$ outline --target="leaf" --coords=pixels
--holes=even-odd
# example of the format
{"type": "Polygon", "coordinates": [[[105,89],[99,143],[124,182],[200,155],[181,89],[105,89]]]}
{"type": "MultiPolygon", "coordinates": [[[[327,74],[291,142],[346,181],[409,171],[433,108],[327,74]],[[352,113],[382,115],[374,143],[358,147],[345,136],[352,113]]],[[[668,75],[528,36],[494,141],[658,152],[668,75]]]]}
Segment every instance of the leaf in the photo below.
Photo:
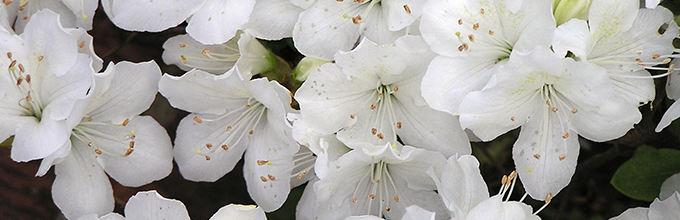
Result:
{"type": "Polygon", "coordinates": [[[680,151],[669,149],[661,149],[657,150],[650,150],[637,154],[628,161],[621,165],[614,175],[610,183],[620,192],[629,197],[640,200],[652,202],[659,194],[661,185],[667,178],[676,173],[680,173],[680,151]]]}

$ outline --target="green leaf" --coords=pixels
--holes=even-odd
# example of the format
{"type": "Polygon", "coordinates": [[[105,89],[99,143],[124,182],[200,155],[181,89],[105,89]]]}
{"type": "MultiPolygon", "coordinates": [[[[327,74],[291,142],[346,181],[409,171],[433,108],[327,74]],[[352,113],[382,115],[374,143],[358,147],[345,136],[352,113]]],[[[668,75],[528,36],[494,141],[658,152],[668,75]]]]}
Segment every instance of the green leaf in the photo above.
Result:
{"type": "Polygon", "coordinates": [[[646,201],[653,201],[659,194],[662,182],[672,175],[680,172],[680,151],[669,149],[661,149],[657,150],[648,150],[635,155],[633,158],[621,165],[612,178],[611,183],[616,189],[625,195],[635,199],[646,201]]]}

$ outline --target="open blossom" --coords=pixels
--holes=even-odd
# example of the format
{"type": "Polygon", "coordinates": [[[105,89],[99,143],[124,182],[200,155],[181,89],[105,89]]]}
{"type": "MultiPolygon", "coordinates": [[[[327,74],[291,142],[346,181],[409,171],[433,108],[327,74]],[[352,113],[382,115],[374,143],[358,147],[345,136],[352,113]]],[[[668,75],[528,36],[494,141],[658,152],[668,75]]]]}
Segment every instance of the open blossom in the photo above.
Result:
{"type": "Polygon", "coordinates": [[[656,198],[652,203],[649,208],[645,208],[641,207],[628,209],[620,215],[610,219],[611,220],[656,220],[677,219],[680,214],[680,192],[675,191],[670,197],[663,200],[656,198]]]}
{"type": "Polygon", "coordinates": [[[266,211],[272,211],[278,209],[286,199],[291,185],[290,180],[294,166],[293,158],[299,147],[292,138],[290,125],[286,118],[286,114],[293,111],[289,104],[291,100],[290,92],[274,81],[270,82],[265,78],[260,78],[249,81],[242,81],[237,74],[237,70],[233,69],[226,74],[217,76],[198,70],[189,71],[181,77],[165,76],[161,79],[159,90],[173,106],[193,113],[183,119],[179,124],[173,153],[184,178],[195,181],[215,181],[231,170],[245,152],[244,174],[251,197],[266,211]]]}
{"type": "Polygon", "coordinates": [[[88,99],[79,102],[83,113],[76,118],[68,119],[78,123],[73,129],[70,140],[72,146],[64,152],[68,155],[62,158],[51,156],[43,160],[38,172],[41,176],[54,164],[56,177],[52,189],[52,198],[67,218],[72,219],[91,213],[102,215],[114,210],[114,201],[109,176],[124,186],[138,187],[163,178],[171,172],[172,168],[171,142],[164,128],[149,116],[138,116],[149,107],[155,98],[161,73],[157,65],[153,62],[137,64],[122,62],[115,65],[111,64],[104,73],[95,74],[95,84],[88,99]]]}
{"type": "Polygon", "coordinates": [[[391,44],[398,38],[405,35],[406,27],[414,23],[421,16],[424,0],[365,0],[341,1],[317,1],[301,13],[299,19],[295,25],[293,36],[296,48],[304,55],[331,61],[336,51],[347,51],[353,48],[356,42],[366,38],[379,44],[391,44]]]}
{"type": "Polygon", "coordinates": [[[496,71],[497,67],[505,63],[513,51],[528,52],[539,46],[549,47],[555,27],[555,22],[551,12],[550,1],[544,0],[526,0],[522,1],[508,0],[474,1],[442,0],[432,0],[425,3],[420,29],[425,40],[434,52],[438,54],[430,64],[422,82],[422,95],[432,108],[456,115],[461,101],[468,92],[481,90],[496,71]]]}
{"type": "Polygon", "coordinates": [[[575,169],[579,151],[578,135],[594,141],[606,141],[621,137],[641,119],[637,101],[627,99],[615,90],[607,75],[606,69],[593,64],[575,61],[569,58],[563,58],[546,48],[537,47],[528,54],[513,52],[507,64],[498,68],[498,72],[483,90],[469,93],[461,103],[460,116],[461,126],[471,130],[484,141],[488,141],[508,131],[521,126],[521,131],[513,149],[513,158],[519,175],[528,193],[535,199],[542,200],[555,195],[569,183],[575,169]]]}
{"type": "Polygon", "coordinates": [[[92,59],[87,55],[78,52],[80,33],[71,29],[63,29],[58,22],[58,15],[50,11],[41,11],[34,14],[32,19],[28,23],[24,32],[18,36],[10,30],[0,29],[0,46],[3,56],[0,63],[3,67],[3,76],[0,81],[3,85],[0,94],[0,121],[2,125],[0,132],[0,139],[5,139],[12,135],[15,137],[12,146],[11,156],[13,160],[21,162],[44,158],[51,155],[58,157],[65,157],[71,145],[69,139],[72,129],[78,123],[66,120],[74,114],[74,107],[77,101],[86,98],[93,83],[93,71],[91,65],[92,59]]]}
{"type": "MultiPolygon", "coordinates": [[[[353,51],[336,53],[335,62],[322,65],[312,72],[300,89],[296,92],[295,97],[300,104],[302,120],[313,129],[325,135],[337,132],[338,138],[347,144],[366,142],[375,144],[394,143],[399,139],[407,144],[441,152],[447,156],[455,154],[470,154],[469,142],[466,135],[460,127],[456,117],[430,108],[426,104],[420,95],[420,81],[432,56],[428,51],[412,51],[393,44],[381,46],[365,39],[353,51]]],[[[404,38],[402,40],[416,40],[404,38]]]]}
{"type": "Polygon", "coordinates": [[[4,0],[2,2],[8,13],[7,17],[10,21],[14,21],[14,28],[18,33],[22,33],[29,20],[32,18],[35,13],[41,10],[50,10],[60,15],[59,19],[62,25],[62,26],[72,28],[78,27],[91,30],[94,14],[99,2],[98,0],[14,0],[4,0]]]}

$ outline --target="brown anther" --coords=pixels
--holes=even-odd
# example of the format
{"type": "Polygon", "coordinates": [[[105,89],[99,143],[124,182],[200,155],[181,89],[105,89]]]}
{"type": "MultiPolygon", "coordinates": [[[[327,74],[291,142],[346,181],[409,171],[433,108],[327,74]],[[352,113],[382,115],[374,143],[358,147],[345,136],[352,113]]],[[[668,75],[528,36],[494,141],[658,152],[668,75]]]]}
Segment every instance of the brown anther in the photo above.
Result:
{"type": "Polygon", "coordinates": [[[513,180],[517,175],[517,172],[513,170],[509,176],[509,180],[513,180]]]}
{"type": "Polygon", "coordinates": [[[551,202],[552,196],[551,192],[550,194],[549,192],[548,194],[545,201],[546,204],[551,202]]]}
{"type": "Polygon", "coordinates": [[[386,207],[386,211],[390,212],[389,211],[392,209],[390,208],[392,207],[388,206],[386,207]]]}
{"type": "Polygon", "coordinates": [[[338,2],[343,2],[345,0],[335,0],[338,2]]]}
{"type": "Polygon", "coordinates": [[[207,161],[209,161],[211,159],[209,155],[208,157],[206,154],[205,159],[207,161]]]}
{"type": "Polygon", "coordinates": [[[92,142],[88,142],[87,145],[88,147],[92,147],[93,145],[93,143],[92,142]]]}
{"type": "Polygon", "coordinates": [[[210,55],[210,51],[208,49],[204,49],[204,51],[203,49],[201,53],[206,56],[209,56],[210,55]]]}
{"type": "Polygon", "coordinates": [[[136,141],[130,141],[129,143],[129,147],[130,149],[134,148],[135,142],[136,141]]]}
{"type": "Polygon", "coordinates": [[[380,134],[377,134],[377,137],[382,140],[383,138],[384,140],[384,135],[382,133],[378,133],[380,134]]]}
{"type": "Polygon", "coordinates": [[[638,58],[635,60],[638,65],[641,66],[645,66],[642,62],[642,60],[638,58]]]}
{"type": "Polygon", "coordinates": [[[668,71],[666,72],[670,72],[669,73],[674,71],[674,64],[670,64],[668,68],[668,71]]]}
{"type": "Polygon", "coordinates": [[[131,149],[128,149],[125,154],[124,156],[128,156],[135,150],[131,149]]]}
{"type": "Polygon", "coordinates": [[[399,198],[396,194],[394,197],[394,200],[397,202],[399,202],[399,198]]]}
{"type": "Polygon", "coordinates": [[[244,106],[247,108],[251,108],[251,105],[247,104],[244,106]]]}
{"type": "Polygon", "coordinates": [[[360,4],[364,2],[364,0],[354,0],[355,3],[359,3],[360,4]]]}
{"type": "Polygon", "coordinates": [[[510,120],[514,122],[515,120],[514,116],[511,116],[510,120]]]}
{"type": "Polygon", "coordinates": [[[20,6],[16,9],[20,12],[22,12],[24,9],[24,7],[22,6],[20,6]]]}
{"type": "Polygon", "coordinates": [[[474,35],[470,34],[468,35],[468,39],[472,42],[474,42],[474,35]]]}
{"type": "Polygon", "coordinates": [[[459,19],[458,22],[459,25],[462,25],[463,23],[462,19],[459,19]]]}
{"type": "Polygon", "coordinates": [[[666,64],[670,63],[672,59],[671,58],[667,58],[663,60],[662,63],[662,64],[666,64]]]}
{"type": "Polygon", "coordinates": [[[357,15],[356,17],[352,17],[352,21],[354,24],[358,24],[360,23],[362,18],[361,15],[357,15]]]}
{"type": "Polygon", "coordinates": [[[101,153],[103,152],[99,149],[95,149],[95,153],[99,155],[103,154],[101,153]]]}
{"type": "Polygon", "coordinates": [[[12,53],[11,52],[7,52],[7,56],[11,61],[12,57],[12,53]]]}
{"type": "Polygon", "coordinates": [[[267,182],[268,181],[266,177],[262,176],[260,176],[261,181],[263,182],[267,182]]]}
{"type": "Polygon", "coordinates": [[[202,119],[201,119],[196,116],[195,117],[194,115],[193,120],[198,123],[202,123],[203,122],[202,119]]]}
{"type": "Polygon", "coordinates": [[[38,57],[38,61],[42,61],[44,58],[45,57],[41,55],[38,57]]]}
{"type": "Polygon", "coordinates": [[[182,48],[186,47],[186,44],[182,43],[181,44],[180,42],[179,47],[182,48]]]}
{"type": "Polygon", "coordinates": [[[570,111],[574,114],[578,112],[578,110],[577,109],[573,109],[570,111]]]}
{"type": "Polygon", "coordinates": [[[412,13],[408,5],[403,5],[404,10],[409,14],[411,14],[412,13]]]}
{"type": "Polygon", "coordinates": [[[477,30],[479,27],[479,23],[475,23],[472,28],[474,29],[472,30],[477,30]]]}
{"type": "Polygon", "coordinates": [[[11,4],[13,2],[10,0],[3,0],[3,3],[7,6],[11,4]]]}
{"type": "Polygon", "coordinates": [[[228,151],[228,149],[227,145],[222,145],[221,148],[226,151],[227,149],[228,151]]]}
{"type": "Polygon", "coordinates": [[[464,46],[462,45],[461,44],[458,48],[459,51],[463,51],[464,50],[464,46]]]}
{"type": "MultiPolygon", "coordinates": [[[[28,20],[28,16],[23,16],[22,19],[24,20],[28,20]]],[[[22,9],[23,9],[23,8],[22,7],[22,9]]]]}
{"type": "Polygon", "coordinates": [[[357,203],[357,198],[354,198],[352,199],[353,203],[357,203]]]}
{"type": "Polygon", "coordinates": [[[85,46],[85,42],[83,41],[81,41],[80,45],[79,43],[79,48],[83,48],[85,46]]]}
{"type": "Polygon", "coordinates": [[[268,178],[273,181],[276,179],[275,177],[270,174],[268,174],[268,178]]]}
{"type": "Polygon", "coordinates": [[[550,100],[546,100],[545,104],[546,103],[548,105],[550,105],[550,100]]]}
{"type": "Polygon", "coordinates": [[[657,59],[662,55],[658,54],[654,54],[653,56],[652,54],[652,59],[657,59]]]}
{"type": "Polygon", "coordinates": [[[493,35],[495,33],[491,30],[490,29],[488,33],[490,34],[488,35],[493,35]]]}
{"type": "Polygon", "coordinates": [[[130,120],[126,118],[123,122],[122,125],[125,126],[129,123],[130,120]]]}
{"type": "Polygon", "coordinates": [[[565,132],[565,133],[561,136],[565,139],[569,137],[569,132],[565,132]]]}
{"type": "Polygon", "coordinates": [[[480,13],[483,14],[485,13],[485,11],[482,7],[482,9],[480,9],[480,13]]]}
{"type": "Polygon", "coordinates": [[[28,91],[28,93],[25,99],[27,99],[25,100],[29,102],[32,101],[32,99],[31,94],[30,96],[31,91],[28,91]]]}
{"type": "Polygon", "coordinates": [[[14,60],[10,63],[9,68],[12,68],[16,65],[17,61],[15,60],[14,60]]]}
{"type": "Polygon", "coordinates": [[[27,83],[31,83],[31,78],[30,74],[27,74],[25,77],[25,79],[27,83]]]}
{"type": "Polygon", "coordinates": [[[19,78],[17,81],[17,86],[21,84],[23,82],[23,78],[19,78]]]}
{"type": "Polygon", "coordinates": [[[555,107],[551,107],[553,108],[551,109],[553,112],[557,112],[559,110],[555,107]]]}
{"type": "Polygon", "coordinates": [[[257,164],[261,166],[266,164],[268,162],[264,160],[257,160],[257,164]]]}
{"type": "Polygon", "coordinates": [[[566,158],[566,154],[563,154],[558,157],[560,161],[564,160],[566,158]]]}
{"type": "Polygon", "coordinates": [[[18,65],[19,69],[21,73],[24,73],[25,71],[24,67],[21,63],[19,64],[18,65]]]}
{"type": "Polygon", "coordinates": [[[227,126],[226,131],[228,131],[232,130],[232,127],[231,126],[227,126]]]}
{"type": "Polygon", "coordinates": [[[397,129],[401,129],[402,125],[402,122],[397,122],[396,125],[397,129]]]}
{"type": "Polygon", "coordinates": [[[541,156],[538,154],[534,154],[533,157],[537,159],[540,159],[541,156]]]}
{"type": "Polygon", "coordinates": [[[371,131],[372,135],[376,135],[377,133],[377,129],[376,128],[372,128],[371,131]]]}
{"type": "Polygon", "coordinates": [[[375,195],[373,194],[371,194],[367,196],[371,199],[375,199],[375,195]]]}
{"type": "Polygon", "coordinates": [[[376,107],[373,103],[370,107],[371,110],[375,110],[376,107]]]}
{"type": "Polygon", "coordinates": [[[501,184],[504,185],[508,185],[508,177],[507,175],[503,175],[501,180],[501,184]]]}
{"type": "Polygon", "coordinates": [[[351,113],[350,117],[351,119],[355,119],[356,115],[352,115],[351,113]]]}
{"type": "Polygon", "coordinates": [[[304,174],[303,173],[299,173],[296,177],[298,180],[302,178],[304,174]]]}
{"type": "Polygon", "coordinates": [[[381,183],[381,180],[380,179],[376,179],[375,182],[377,183],[381,183]]]}
{"type": "Polygon", "coordinates": [[[393,88],[393,92],[397,92],[399,90],[398,86],[396,86],[393,88]]]}
{"type": "Polygon", "coordinates": [[[254,133],[253,129],[252,131],[251,129],[248,134],[251,135],[254,133]]]}
{"type": "Polygon", "coordinates": [[[187,64],[187,59],[183,56],[181,56],[181,59],[183,64],[187,64]]]}
{"type": "Polygon", "coordinates": [[[206,143],[206,148],[208,149],[210,149],[214,146],[210,143],[206,143]]]}

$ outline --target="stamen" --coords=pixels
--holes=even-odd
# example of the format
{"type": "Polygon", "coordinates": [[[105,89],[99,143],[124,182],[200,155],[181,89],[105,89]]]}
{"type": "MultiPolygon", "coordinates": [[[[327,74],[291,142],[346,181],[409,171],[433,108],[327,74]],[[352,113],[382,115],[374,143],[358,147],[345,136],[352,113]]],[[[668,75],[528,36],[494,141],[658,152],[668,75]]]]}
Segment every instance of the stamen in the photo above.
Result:
{"type": "Polygon", "coordinates": [[[194,116],[193,119],[195,122],[199,123],[199,124],[203,122],[202,119],[201,119],[196,116],[194,116]]]}
{"type": "Polygon", "coordinates": [[[403,7],[406,12],[406,13],[411,14],[411,11],[408,5],[403,5],[403,7]]]}

